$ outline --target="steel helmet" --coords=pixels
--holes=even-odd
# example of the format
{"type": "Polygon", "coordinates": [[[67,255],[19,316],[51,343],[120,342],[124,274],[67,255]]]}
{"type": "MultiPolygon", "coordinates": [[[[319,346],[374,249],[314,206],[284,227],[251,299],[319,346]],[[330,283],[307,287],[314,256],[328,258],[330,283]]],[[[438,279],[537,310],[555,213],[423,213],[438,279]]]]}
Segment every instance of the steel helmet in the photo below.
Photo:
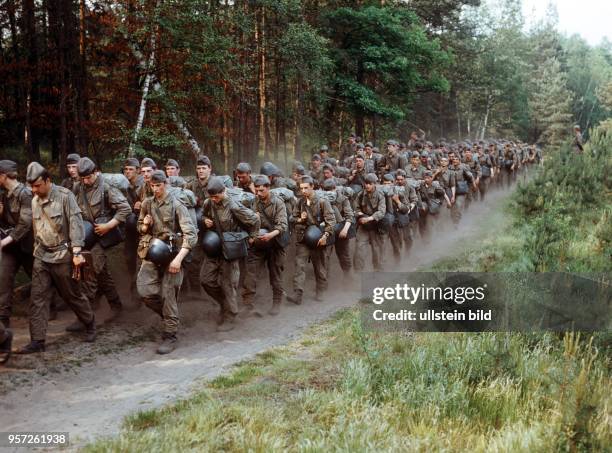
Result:
{"type": "MultiPolygon", "coordinates": [[[[264,241],[255,240],[254,244],[254,248],[258,250],[266,250],[271,248],[273,244],[274,241],[268,241],[264,242],[264,241]]],[[[263,228],[259,230],[258,236],[261,236],[266,234],[270,232],[269,231],[268,229],[263,228]]]]}
{"type": "Polygon", "coordinates": [[[220,257],[222,252],[222,245],[221,240],[217,232],[213,230],[208,230],[204,232],[202,239],[202,247],[207,256],[213,258],[220,257]]]}
{"type": "Polygon", "coordinates": [[[145,259],[152,262],[158,266],[163,267],[168,266],[177,254],[177,253],[173,251],[170,245],[158,238],[155,238],[150,241],[148,250],[145,259]]]}
{"type": "Polygon", "coordinates": [[[321,230],[318,226],[314,225],[309,225],[311,226],[307,227],[304,233],[303,241],[306,246],[311,249],[317,248],[318,241],[320,240],[323,234],[321,230]]]}
{"type": "Polygon", "coordinates": [[[98,240],[98,237],[95,232],[94,225],[90,222],[84,219],[83,223],[85,232],[84,241],[84,250],[90,250],[94,247],[98,240]]]}

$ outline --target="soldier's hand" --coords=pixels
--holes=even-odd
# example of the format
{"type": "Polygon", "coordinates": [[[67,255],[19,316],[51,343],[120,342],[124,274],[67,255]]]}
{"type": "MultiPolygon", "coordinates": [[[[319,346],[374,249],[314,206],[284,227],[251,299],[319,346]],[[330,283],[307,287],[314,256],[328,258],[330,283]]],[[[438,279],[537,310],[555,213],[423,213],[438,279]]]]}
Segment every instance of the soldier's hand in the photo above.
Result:
{"type": "Polygon", "coordinates": [[[340,231],[339,236],[340,239],[345,239],[347,237],[348,233],[348,229],[349,228],[345,227],[340,231]]]}
{"type": "Polygon", "coordinates": [[[172,260],[168,267],[168,271],[173,274],[180,272],[181,268],[182,260],[177,257],[172,260]]]}
{"type": "Polygon", "coordinates": [[[396,194],[392,196],[392,200],[399,204],[400,202],[399,196],[400,195],[396,194]]]}
{"type": "Polygon", "coordinates": [[[204,222],[206,227],[208,228],[212,228],[214,224],[214,223],[211,219],[207,218],[204,218],[204,222]]]}
{"type": "Polygon", "coordinates": [[[267,242],[273,239],[274,237],[274,236],[271,231],[259,237],[258,239],[263,242],[267,242]]]}
{"type": "MultiPolygon", "coordinates": [[[[249,246],[252,246],[254,244],[255,240],[254,238],[249,237],[247,241],[248,241],[249,246]]],[[[260,239],[259,237],[258,239],[260,239]]]]}
{"type": "Polygon", "coordinates": [[[81,254],[73,256],[73,265],[76,267],[78,267],[84,264],[85,264],[86,260],[84,256],[81,254]]]}
{"type": "Polygon", "coordinates": [[[134,208],[132,208],[136,211],[139,211],[141,208],[141,203],[142,205],[141,201],[136,201],[134,205],[134,208]]]}
{"type": "Polygon", "coordinates": [[[456,200],[454,196],[453,196],[450,201],[451,201],[451,205],[452,205],[454,204],[456,200]]]}
{"type": "Polygon", "coordinates": [[[143,218],[143,224],[147,226],[148,226],[152,225],[153,221],[152,215],[148,214],[143,218]]]}
{"type": "Polygon", "coordinates": [[[4,206],[2,202],[0,202],[0,215],[2,215],[3,214],[4,206]]]}
{"type": "Polygon", "coordinates": [[[301,221],[302,220],[306,220],[308,216],[306,212],[304,211],[303,211],[300,216],[301,221]]]}
{"type": "Polygon", "coordinates": [[[319,240],[317,244],[318,247],[322,247],[326,245],[327,243],[327,236],[325,233],[319,240]]]}
{"type": "Polygon", "coordinates": [[[107,222],[103,224],[96,224],[94,225],[94,229],[95,233],[99,236],[103,236],[109,232],[112,229],[107,222]]]}

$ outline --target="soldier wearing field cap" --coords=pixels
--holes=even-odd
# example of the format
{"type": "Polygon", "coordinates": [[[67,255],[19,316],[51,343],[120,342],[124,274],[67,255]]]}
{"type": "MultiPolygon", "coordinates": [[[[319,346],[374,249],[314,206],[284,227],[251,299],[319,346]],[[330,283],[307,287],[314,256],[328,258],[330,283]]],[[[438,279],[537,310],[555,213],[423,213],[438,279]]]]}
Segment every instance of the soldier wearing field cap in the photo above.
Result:
{"type": "Polygon", "coordinates": [[[257,276],[260,269],[267,266],[273,296],[271,309],[268,314],[275,315],[279,313],[283,292],[284,294],[282,273],[284,265],[287,245],[279,241],[280,237],[288,232],[289,228],[285,204],[283,200],[270,191],[270,182],[268,177],[264,175],[257,175],[253,182],[257,196],[253,205],[253,211],[259,216],[261,227],[267,230],[266,234],[258,234],[255,245],[249,251],[247,262],[247,273],[244,283],[243,301],[247,307],[252,308],[256,294],[257,276]]]}
{"type": "Polygon", "coordinates": [[[0,323],[9,328],[12,306],[12,299],[15,280],[17,273],[21,267],[31,278],[33,261],[32,254],[33,249],[32,216],[31,207],[32,195],[31,190],[17,180],[17,164],[9,160],[1,160],[0,165],[0,189],[5,189],[0,192],[0,227],[3,233],[0,237],[0,323]]]}
{"type": "Polygon", "coordinates": [[[235,176],[235,180],[234,185],[239,188],[247,192],[255,194],[255,188],[253,184],[253,179],[251,176],[252,171],[251,167],[248,163],[244,162],[240,162],[236,167],[234,172],[235,176]]]}
{"type": "Polygon", "coordinates": [[[154,195],[145,199],[140,212],[138,223],[138,230],[142,236],[139,246],[139,255],[142,260],[141,266],[137,277],[137,287],[144,304],[160,316],[163,322],[162,342],[157,349],[158,354],[167,354],[173,351],[176,346],[179,321],[178,296],[183,279],[182,261],[196,245],[197,241],[196,229],[186,207],[174,196],[168,191],[166,174],[162,171],[157,169],[151,176],[150,183],[154,195]],[[150,244],[153,239],[158,239],[172,246],[177,253],[168,265],[159,265],[147,259],[150,244]]]}
{"type": "MultiPolygon", "coordinates": [[[[204,203],[208,196],[207,188],[210,180],[214,175],[211,162],[208,156],[204,155],[198,155],[196,162],[196,169],[195,167],[196,176],[189,181],[186,188],[196,195],[197,210],[201,210],[204,203]]],[[[200,271],[204,255],[203,251],[201,247],[196,247],[192,250],[191,257],[191,261],[185,265],[187,281],[189,290],[199,292],[201,286],[199,278],[200,271]]],[[[198,225],[199,229],[198,243],[201,243],[202,235],[204,230],[201,225],[198,225]]]]}
{"type": "Polygon", "coordinates": [[[324,181],[322,187],[324,191],[336,192],[336,196],[332,204],[332,207],[336,216],[336,221],[343,226],[339,231],[335,242],[333,246],[341,268],[343,272],[343,279],[345,283],[349,282],[351,278],[352,263],[351,248],[352,237],[350,237],[349,230],[355,231],[355,218],[350,199],[344,193],[342,189],[337,187],[336,178],[329,178],[324,181]]]}
{"type": "Polygon", "coordinates": [[[369,174],[365,176],[364,186],[364,190],[358,194],[355,200],[355,216],[358,222],[357,237],[357,243],[355,248],[354,263],[355,270],[359,272],[364,270],[365,265],[364,252],[368,246],[371,250],[373,267],[375,271],[382,271],[382,256],[384,241],[384,237],[379,231],[377,224],[385,216],[386,210],[386,204],[385,197],[381,191],[376,188],[377,178],[375,174],[369,174]]]}
{"type": "Polygon", "coordinates": [[[336,163],[335,159],[331,158],[329,155],[329,147],[326,145],[321,145],[318,152],[321,159],[322,166],[323,165],[328,164],[333,165],[336,163]]]}
{"type": "Polygon", "coordinates": [[[168,159],[165,166],[165,172],[167,176],[167,177],[180,176],[180,167],[178,161],[174,159],[168,159]]]}
{"type": "Polygon", "coordinates": [[[75,184],[79,182],[77,167],[78,162],[80,159],[80,155],[75,153],[67,154],[66,163],[66,167],[68,176],[61,181],[61,186],[73,191],[75,184]]]}
{"type": "MultiPolygon", "coordinates": [[[[96,235],[101,238],[110,233],[113,229],[118,228],[124,223],[132,211],[129,204],[123,194],[104,180],[96,165],[91,159],[84,157],[79,160],[77,166],[80,182],[75,185],[74,192],[84,220],[92,224],[96,235]]],[[[123,306],[108,268],[106,253],[98,240],[90,250],[95,278],[91,280],[83,282],[83,290],[92,305],[98,292],[105,297],[111,309],[112,318],[116,317],[122,310],[123,306]]],[[[67,331],[76,331],[81,330],[82,326],[78,321],[66,328],[67,331]]]]}
{"type": "Polygon", "coordinates": [[[123,173],[129,181],[129,186],[127,190],[126,197],[131,209],[131,213],[126,222],[124,248],[124,252],[126,259],[127,269],[130,276],[130,288],[133,299],[135,295],[137,266],[137,252],[139,237],[136,226],[140,206],[139,193],[144,182],[142,175],[140,173],[140,162],[135,158],[129,158],[125,160],[123,167],[123,173]],[[138,209],[135,208],[138,201],[138,209]]]}
{"type": "Polygon", "coordinates": [[[80,291],[78,282],[72,278],[73,272],[72,266],[80,266],[84,264],[84,257],[80,254],[84,243],[84,230],[81,212],[73,193],[67,189],[53,184],[49,172],[36,161],[28,165],[26,178],[32,189],[34,196],[32,202],[33,229],[35,234],[34,257],[30,306],[29,313],[31,342],[17,352],[24,354],[44,351],[48,321],[50,300],[53,295],[52,287],[56,288],[62,298],[75,313],[81,323],[85,325],[86,332],[85,341],[94,342],[96,335],[94,314],[87,298],[80,291]]]}
{"type": "MultiPolygon", "coordinates": [[[[200,282],[203,288],[220,306],[220,316],[218,320],[218,331],[231,331],[235,326],[236,317],[238,313],[237,292],[239,281],[239,259],[226,259],[223,254],[217,257],[204,256],[200,273],[200,282]]],[[[226,188],[221,178],[213,177],[208,183],[208,197],[203,206],[203,216],[204,226],[222,236],[224,232],[239,232],[243,228],[248,228],[246,232],[252,240],[256,239],[259,231],[260,223],[259,217],[252,211],[226,194],[226,188]]]]}
{"type": "Polygon", "coordinates": [[[406,158],[398,153],[399,149],[399,143],[394,140],[388,140],[386,144],[387,150],[386,154],[378,161],[377,171],[380,176],[387,173],[391,173],[398,169],[404,169],[407,167],[407,163],[406,158]]]}
{"type": "Polygon", "coordinates": [[[315,188],[318,188],[324,179],[323,170],[322,160],[320,154],[314,154],[311,159],[311,164],[310,176],[314,179],[315,188]]]}

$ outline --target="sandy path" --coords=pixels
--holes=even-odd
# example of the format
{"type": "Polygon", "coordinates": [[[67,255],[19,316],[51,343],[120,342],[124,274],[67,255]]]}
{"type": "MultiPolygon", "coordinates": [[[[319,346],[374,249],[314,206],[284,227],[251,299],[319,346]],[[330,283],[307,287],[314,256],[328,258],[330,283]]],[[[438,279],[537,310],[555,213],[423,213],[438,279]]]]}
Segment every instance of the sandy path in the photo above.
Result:
{"type": "MultiPolygon", "coordinates": [[[[182,304],[182,315],[188,326],[181,331],[179,347],[174,353],[163,357],[155,354],[155,343],[148,338],[104,355],[95,354],[83,363],[63,369],[55,362],[77,350],[82,356],[93,352],[74,340],[66,340],[51,359],[44,358],[48,369],[43,373],[33,371],[25,365],[19,370],[19,362],[11,369],[0,373],[0,379],[7,379],[7,373],[25,375],[24,381],[0,397],[0,431],[69,431],[72,442],[91,440],[99,436],[113,435],[119,431],[124,416],[135,411],[156,407],[188,395],[198,381],[212,378],[226,371],[229,366],[272,347],[285,343],[297,335],[307,326],[327,318],[339,309],[354,304],[359,296],[360,282],[357,277],[351,288],[343,288],[331,277],[332,287],[325,302],[317,303],[307,298],[301,307],[286,303],[277,317],[249,318],[234,332],[216,333],[210,317],[202,313],[203,302],[190,301],[182,304]],[[57,366],[49,368],[49,360],[57,366]]],[[[451,235],[458,240],[433,241],[429,247],[416,246],[409,259],[399,268],[388,265],[389,270],[407,271],[431,264],[443,257],[457,252],[484,231],[503,224],[504,220],[503,212],[499,207],[509,194],[497,192],[488,197],[486,202],[473,204],[458,230],[451,235]]],[[[155,319],[144,308],[136,314],[140,323],[156,326],[155,319]]],[[[70,316],[64,314],[64,319],[53,324],[52,331],[59,337],[70,316]]],[[[17,328],[20,342],[26,341],[26,330],[17,328]]],[[[106,334],[97,342],[112,342],[113,336],[106,334]]],[[[336,257],[331,260],[337,270],[336,257]]],[[[259,300],[267,307],[269,302],[259,300]]],[[[311,275],[307,282],[313,284],[311,275]]]]}

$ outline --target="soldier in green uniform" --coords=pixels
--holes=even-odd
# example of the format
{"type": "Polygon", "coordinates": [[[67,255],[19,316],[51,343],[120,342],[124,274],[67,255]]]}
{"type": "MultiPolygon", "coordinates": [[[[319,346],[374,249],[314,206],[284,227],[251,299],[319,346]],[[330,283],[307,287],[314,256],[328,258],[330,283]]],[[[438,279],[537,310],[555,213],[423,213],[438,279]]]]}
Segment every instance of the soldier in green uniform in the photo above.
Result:
{"type": "Polygon", "coordinates": [[[461,162],[459,155],[454,155],[452,165],[448,169],[453,172],[455,176],[456,186],[456,190],[451,210],[451,218],[455,226],[459,224],[462,216],[462,212],[466,209],[467,203],[466,199],[469,195],[470,185],[474,187],[474,178],[467,165],[461,162]]]}
{"type": "Polygon", "coordinates": [[[399,232],[402,234],[402,241],[406,255],[410,254],[415,234],[417,222],[415,209],[417,209],[419,198],[417,191],[416,193],[415,185],[420,183],[418,180],[411,179],[407,179],[407,174],[403,169],[398,169],[395,173],[395,184],[403,188],[405,201],[408,205],[410,217],[410,223],[408,227],[401,228],[399,232]]]}
{"type": "Polygon", "coordinates": [[[432,172],[428,170],[423,173],[424,179],[419,188],[422,202],[427,206],[427,212],[419,217],[419,232],[421,237],[426,244],[430,242],[431,233],[435,226],[440,214],[441,208],[444,204],[449,208],[452,206],[445,191],[438,181],[433,181],[432,172]]]}
{"type": "Polygon", "coordinates": [[[363,187],[365,183],[365,178],[369,172],[367,171],[365,162],[365,158],[362,153],[358,153],[355,157],[353,166],[347,180],[348,185],[353,186],[363,187]]]}
{"type": "Polygon", "coordinates": [[[349,230],[354,227],[355,222],[354,213],[352,208],[350,199],[345,195],[342,189],[337,187],[336,180],[330,178],[323,181],[323,190],[337,193],[335,199],[331,204],[335,214],[337,223],[341,223],[343,225],[337,236],[333,246],[343,273],[343,278],[346,283],[351,279],[352,260],[351,253],[351,238],[349,234],[349,230]]]}
{"type": "Polygon", "coordinates": [[[484,201],[491,181],[495,174],[495,167],[493,161],[487,147],[484,150],[482,146],[478,146],[477,151],[477,159],[480,165],[481,170],[481,174],[480,181],[478,185],[478,189],[479,197],[480,201],[484,201]]]}
{"type": "Polygon", "coordinates": [[[474,196],[478,193],[482,175],[480,163],[478,157],[474,157],[472,150],[469,148],[465,150],[464,157],[464,163],[470,171],[473,179],[472,184],[472,191],[468,192],[466,196],[466,204],[465,209],[467,210],[474,196]]]}
{"type": "Polygon", "coordinates": [[[168,159],[165,166],[165,172],[168,178],[169,177],[179,177],[180,175],[180,166],[177,160],[173,159],[168,159]]]}
{"type": "Polygon", "coordinates": [[[386,144],[387,148],[387,152],[380,160],[377,168],[379,176],[387,173],[391,173],[399,169],[405,169],[408,165],[405,157],[398,153],[399,147],[399,143],[394,140],[388,140],[386,144]]]}
{"type": "Polygon", "coordinates": [[[136,291],[137,259],[137,252],[139,240],[139,235],[137,229],[137,221],[140,209],[136,209],[136,202],[139,202],[139,193],[144,182],[142,175],[140,173],[140,162],[135,158],[127,158],[124,164],[123,172],[129,182],[129,186],[126,195],[126,197],[131,209],[130,215],[126,221],[126,225],[124,247],[124,254],[126,258],[127,271],[130,277],[130,289],[133,301],[136,291]]]}
{"type": "Polygon", "coordinates": [[[315,188],[319,188],[324,179],[323,172],[323,168],[321,158],[319,154],[314,154],[311,159],[310,170],[310,175],[313,179],[315,184],[315,188]]]}
{"type": "Polygon", "coordinates": [[[518,169],[518,159],[516,153],[510,144],[506,143],[504,146],[502,158],[503,163],[502,168],[502,185],[507,188],[511,186],[515,179],[516,172],[518,169]]]}
{"type": "MultiPolygon", "coordinates": [[[[393,214],[395,221],[390,227],[389,234],[389,238],[393,255],[395,260],[396,265],[400,263],[401,259],[401,254],[403,239],[403,228],[409,228],[409,224],[400,225],[399,220],[399,216],[408,214],[411,206],[406,198],[405,190],[400,190],[399,187],[395,187],[395,190],[389,192],[385,200],[387,213],[393,214]]],[[[383,178],[383,184],[390,188],[394,186],[395,179],[392,174],[386,174],[383,178]]]]}
{"type": "Polygon", "coordinates": [[[197,237],[196,228],[185,206],[175,197],[169,193],[164,172],[157,169],[150,177],[151,188],[154,193],[153,197],[147,197],[143,202],[138,221],[138,230],[142,236],[139,246],[139,254],[142,262],[137,278],[137,287],[144,304],[160,316],[163,321],[162,341],[156,352],[163,355],[171,352],[176,348],[177,334],[179,323],[178,296],[183,278],[182,264],[185,258],[196,245],[197,237]],[[159,266],[147,258],[149,243],[155,238],[172,244],[175,249],[180,249],[168,266],[159,266]]]}
{"type": "Polygon", "coordinates": [[[269,275],[269,281],[273,292],[272,306],[268,314],[275,315],[279,313],[284,291],[282,274],[285,260],[287,243],[282,242],[281,237],[287,235],[289,227],[286,208],[283,200],[270,191],[270,182],[268,177],[264,175],[257,175],[253,182],[257,197],[254,202],[253,211],[259,216],[261,228],[267,229],[267,233],[258,236],[256,241],[264,246],[259,247],[255,246],[250,249],[247,261],[247,275],[244,282],[245,290],[243,294],[243,301],[247,307],[252,308],[256,292],[258,270],[267,265],[269,275]]]}
{"type": "Polygon", "coordinates": [[[348,138],[347,142],[342,146],[341,151],[339,158],[340,162],[342,162],[344,166],[350,167],[350,160],[352,156],[356,153],[356,138],[355,134],[351,134],[348,138]]]}
{"type": "MultiPolygon", "coordinates": [[[[449,158],[443,156],[440,160],[440,167],[434,171],[432,177],[433,181],[437,181],[444,190],[452,206],[455,201],[456,187],[456,181],[454,172],[449,169],[449,158]]],[[[450,206],[449,209],[453,209],[450,206]]]]}
{"type": "Polygon", "coordinates": [[[412,179],[419,180],[423,180],[423,173],[427,170],[421,163],[419,152],[415,151],[411,154],[410,164],[406,172],[407,176],[412,179]]]}
{"type": "Polygon", "coordinates": [[[255,188],[251,174],[252,173],[251,166],[245,162],[240,162],[236,167],[235,172],[234,170],[235,178],[234,185],[239,188],[246,192],[251,192],[249,193],[255,194],[255,188]]]}
{"type": "Polygon", "coordinates": [[[78,282],[72,278],[73,272],[72,266],[82,266],[85,260],[81,253],[84,242],[84,232],[82,216],[74,194],[65,188],[54,185],[47,170],[38,163],[34,162],[28,165],[26,178],[32,189],[33,194],[32,207],[33,229],[35,238],[31,296],[29,313],[31,342],[16,352],[24,354],[44,351],[48,322],[50,298],[53,296],[52,287],[56,288],[63,299],[86,327],[85,341],[94,342],[96,335],[94,314],[88,300],[80,291],[78,282]]]}
{"type": "Polygon", "coordinates": [[[63,179],[60,185],[68,189],[68,190],[73,191],[74,185],[79,182],[77,167],[78,162],[80,159],[80,154],[72,153],[67,155],[66,162],[66,168],[68,175],[67,177],[63,179]]]}
{"type": "Polygon", "coordinates": [[[301,196],[293,211],[292,216],[295,226],[296,244],[294,277],[293,281],[294,295],[287,297],[289,301],[298,305],[302,303],[306,273],[305,268],[308,261],[312,261],[316,282],[316,289],[315,300],[322,301],[324,293],[327,289],[328,283],[327,279],[329,259],[329,251],[326,246],[334,231],[336,220],[335,215],[330,203],[327,199],[318,197],[314,189],[314,180],[308,176],[304,176],[300,182],[300,188],[301,196]],[[318,226],[324,223],[324,232],[316,248],[310,250],[303,241],[306,229],[312,225],[318,226]]]}
{"type": "Polygon", "coordinates": [[[31,278],[33,260],[32,253],[33,249],[32,218],[31,206],[32,196],[31,190],[17,180],[17,164],[9,160],[1,160],[0,165],[0,188],[4,189],[0,194],[0,227],[3,232],[0,242],[1,255],[0,260],[0,322],[8,328],[12,311],[12,301],[15,278],[21,267],[31,278]]]}
{"type": "MultiPolygon", "coordinates": [[[[239,259],[227,259],[222,255],[218,257],[211,257],[204,254],[200,275],[200,282],[204,290],[220,305],[220,316],[217,331],[228,331],[234,328],[238,312],[237,293],[239,282],[239,259]]],[[[220,177],[212,177],[208,183],[207,189],[208,197],[203,206],[203,220],[206,228],[218,232],[221,237],[224,232],[237,232],[244,228],[248,229],[247,233],[252,240],[256,239],[259,231],[260,223],[259,217],[250,209],[229,197],[226,193],[225,186],[220,177]]]]}
{"type": "MultiPolygon", "coordinates": [[[[80,182],[74,186],[74,193],[84,221],[90,222],[93,226],[97,236],[102,237],[123,224],[131,212],[130,206],[123,194],[106,182],[91,159],[84,157],[79,160],[77,166],[80,182]]],[[[90,250],[95,278],[84,283],[83,290],[93,306],[98,289],[105,297],[111,309],[113,319],[122,311],[123,305],[117,292],[113,278],[109,272],[105,250],[98,241],[90,250]]],[[[65,329],[69,331],[75,331],[82,330],[82,324],[77,321],[65,329]]]]}
{"type": "Polygon", "coordinates": [[[384,236],[379,232],[378,223],[385,216],[386,210],[386,205],[385,198],[381,191],[377,189],[376,185],[377,181],[376,175],[372,174],[368,174],[365,178],[364,185],[364,190],[357,195],[355,202],[355,214],[358,224],[356,249],[355,247],[354,264],[355,270],[359,272],[364,270],[365,266],[364,252],[368,246],[371,251],[373,267],[375,271],[382,271],[382,259],[381,255],[384,244],[384,236]]]}
{"type": "MultiPolygon", "coordinates": [[[[209,180],[213,175],[213,171],[210,159],[206,155],[201,155],[197,157],[196,168],[196,177],[187,183],[187,189],[191,190],[196,195],[197,209],[201,210],[205,201],[208,197],[207,189],[209,180]]],[[[191,261],[185,265],[187,279],[190,291],[199,290],[201,286],[199,276],[204,254],[201,247],[194,247],[191,253],[191,261]]],[[[203,228],[199,224],[199,230],[198,243],[201,243],[203,232],[203,228]]]]}

